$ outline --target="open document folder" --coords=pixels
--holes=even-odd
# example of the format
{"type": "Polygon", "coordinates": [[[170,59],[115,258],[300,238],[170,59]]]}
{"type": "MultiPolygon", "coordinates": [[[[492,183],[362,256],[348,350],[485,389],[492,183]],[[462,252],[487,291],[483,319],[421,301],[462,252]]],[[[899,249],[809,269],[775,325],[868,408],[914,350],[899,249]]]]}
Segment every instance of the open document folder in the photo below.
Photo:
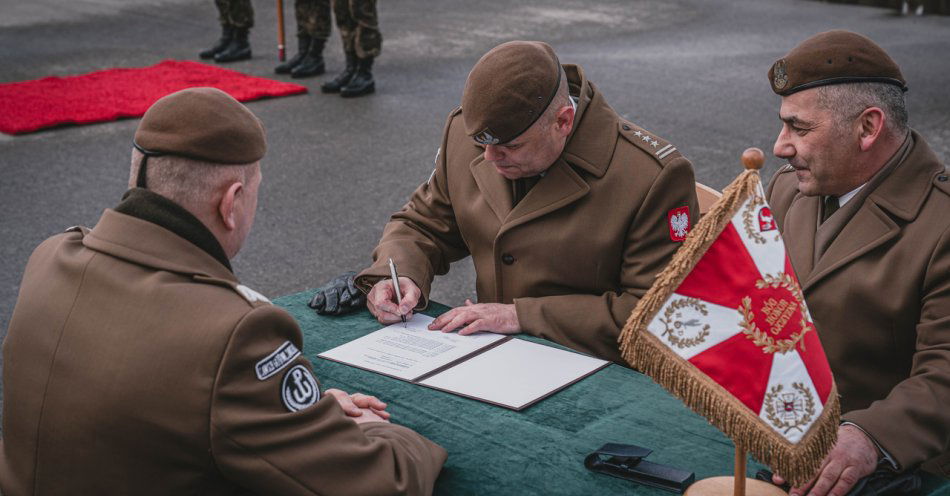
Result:
{"type": "Polygon", "coordinates": [[[499,334],[479,333],[467,336],[430,331],[426,328],[434,318],[417,313],[405,326],[401,323],[394,324],[322,353],[319,357],[390,376],[399,379],[516,410],[520,410],[572,384],[606,366],[609,362],[573,352],[499,334]]]}

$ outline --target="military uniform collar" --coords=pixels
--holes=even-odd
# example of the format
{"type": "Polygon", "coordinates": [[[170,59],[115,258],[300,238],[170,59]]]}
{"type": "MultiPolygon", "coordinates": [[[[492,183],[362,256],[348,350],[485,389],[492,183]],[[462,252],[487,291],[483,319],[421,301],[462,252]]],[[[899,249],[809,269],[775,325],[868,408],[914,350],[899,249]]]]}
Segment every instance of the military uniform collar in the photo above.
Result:
{"type": "MultiPolygon", "coordinates": [[[[808,197],[808,201],[802,206],[802,214],[797,227],[786,222],[786,231],[806,234],[790,244],[790,252],[799,253],[798,260],[802,262],[802,257],[810,254],[814,263],[813,268],[803,267],[803,290],[807,292],[832,272],[897,236],[901,228],[897,218],[907,223],[916,217],[930,194],[937,176],[944,173],[944,168],[922,138],[914,131],[908,152],[895,154],[896,166],[889,165],[886,177],[880,178],[876,176],[866,188],[879,182],[862,202],[859,197],[852,200],[858,208],[837,233],[811,230],[812,236],[808,236],[803,223],[809,222],[807,214],[811,213],[810,222],[817,218],[818,206],[818,197],[808,197]],[[814,239],[813,251],[801,245],[810,239],[814,239]],[[828,246],[822,253],[817,248],[828,246]]],[[[844,223],[845,217],[836,221],[844,223]]]]}
{"type": "Polygon", "coordinates": [[[614,150],[615,140],[609,143],[604,142],[604,136],[616,136],[616,114],[612,112],[601,94],[592,83],[587,80],[581,67],[567,63],[564,68],[572,95],[577,97],[574,125],[562,155],[565,161],[582,169],[598,178],[605,174],[614,150]]]}
{"type": "Polygon", "coordinates": [[[194,276],[203,276],[238,283],[234,274],[214,257],[193,243],[165,228],[148,221],[110,209],[106,209],[96,226],[83,239],[83,244],[88,248],[138,264],[156,269],[194,276]]]}
{"type": "Polygon", "coordinates": [[[887,210],[903,220],[908,221],[915,218],[927,198],[936,175],[944,173],[944,167],[924,139],[916,131],[911,130],[909,140],[911,140],[909,151],[901,162],[890,174],[869,196],[869,200],[887,210]]]}
{"type": "Polygon", "coordinates": [[[129,190],[124,194],[121,203],[115,207],[115,211],[154,223],[191,242],[212,256],[228,269],[233,271],[226,253],[213,233],[197,218],[190,212],[170,199],[147,189],[135,187],[129,190]]]}

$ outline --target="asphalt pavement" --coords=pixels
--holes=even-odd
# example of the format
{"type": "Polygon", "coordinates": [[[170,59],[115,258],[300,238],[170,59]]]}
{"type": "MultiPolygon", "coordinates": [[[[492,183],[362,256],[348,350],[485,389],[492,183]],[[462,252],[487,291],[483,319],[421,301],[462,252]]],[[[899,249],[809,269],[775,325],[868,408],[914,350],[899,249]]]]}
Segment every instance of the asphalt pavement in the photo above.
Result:
{"type": "MultiPolygon", "coordinates": [[[[739,154],[751,145],[767,151],[766,178],[782,164],[769,153],[779,127],[779,98],[770,91],[766,74],[770,64],[804,38],[824,30],[842,28],[861,32],[881,44],[901,66],[910,88],[907,98],[911,123],[946,162],[950,154],[950,16],[899,17],[889,10],[803,0],[683,0],[525,1],[397,0],[379,3],[384,50],[376,65],[377,94],[349,101],[319,92],[319,84],[341,69],[344,59],[336,28],[326,50],[328,75],[296,81],[309,87],[309,94],[247,103],[267,127],[269,146],[256,225],[233,267],[244,283],[271,298],[315,287],[342,272],[364,267],[390,213],[400,208],[416,186],[429,177],[446,115],[458,104],[465,77],[476,60],[495,44],[514,39],[537,39],[552,43],[564,63],[578,63],[620,114],[674,143],[694,164],[699,181],[721,189],[740,171],[739,154]]],[[[194,60],[219,34],[212,0],[0,0],[0,83],[78,74],[113,67],[142,67],[167,59],[194,60]]],[[[115,204],[126,188],[132,137],[137,118],[99,124],[65,127],[19,136],[0,135],[0,337],[6,333],[23,269],[32,249],[45,238],[75,224],[94,226],[103,209],[115,204]]],[[[275,2],[255,0],[256,26],[251,33],[254,59],[225,66],[251,75],[291,80],[272,73],[277,62],[275,2]]],[[[434,283],[431,298],[454,306],[474,296],[474,270],[466,259],[434,283]]],[[[292,0],[284,2],[290,56],[295,48],[292,0]]]]}

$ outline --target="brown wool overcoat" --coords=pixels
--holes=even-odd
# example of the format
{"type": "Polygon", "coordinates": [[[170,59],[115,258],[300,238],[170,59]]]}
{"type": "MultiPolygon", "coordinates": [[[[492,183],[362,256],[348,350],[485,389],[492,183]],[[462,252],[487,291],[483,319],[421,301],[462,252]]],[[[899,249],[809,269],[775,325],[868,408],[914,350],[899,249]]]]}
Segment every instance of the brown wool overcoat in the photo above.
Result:
{"type": "Polygon", "coordinates": [[[0,454],[0,488],[5,496],[37,495],[304,494],[429,494],[446,455],[443,449],[405,427],[383,423],[356,425],[330,395],[293,413],[282,393],[291,392],[306,405],[310,390],[298,380],[312,375],[310,362],[295,351],[302,348],[302,334],[291,316],[241,284],[225,266],[190,242],[153,223],[107,209],[93,231],[75,229],[47,240],[35,250],[25,271],[19,297],[3,347],[4,369],[3,439],[0,454]],[[285,351],[283,362],[265,359],[280,348],[285,351]]]}
{"type": "MultiPolygon", "coordinates": [[[[913,144],[907,156],[859,203],[853,216],[841,228],[815,265],[813,260],[821,199],[800,194],[794,169],[786,165],[774,176],[768,188],[768,200],[783,236],[837,383],[844,419],[864,428],[904,469],[929,460],[924,468],[946,476],[950,467],[950,314],[950,183],[945,168],[919,134],[912,132],[913,144]]],[[[836,222],[837,213],[825,222],[836,222]]]]}
{"type": "Polygon", "coordinates": [[[680,244],[672,238],[669,215],[674,209],[687,207],[691,226],[699,214],[692,166],[672,145],[617,115],[578,66],[565,65],[571,92],[577,99],[576,124],[561,156],[518,204],[513,206],[512,184],[483,159],[483,151],[465,132],[460,108],[448,117],[434,174],[414,192],[406,206],[392,216],[373,255],[374,264],[359,275],[358,282],[365,291],[376,281],[389,275],[387,260],[392,257],[402,274],[411,278],[427,298],[433,276],[447,273],[450,263],[471,255],[475,265],[478,302],[514,303],[522,330],[606,359],[621,362],[617,341],[619,332],[638,301],[680,244]]]}

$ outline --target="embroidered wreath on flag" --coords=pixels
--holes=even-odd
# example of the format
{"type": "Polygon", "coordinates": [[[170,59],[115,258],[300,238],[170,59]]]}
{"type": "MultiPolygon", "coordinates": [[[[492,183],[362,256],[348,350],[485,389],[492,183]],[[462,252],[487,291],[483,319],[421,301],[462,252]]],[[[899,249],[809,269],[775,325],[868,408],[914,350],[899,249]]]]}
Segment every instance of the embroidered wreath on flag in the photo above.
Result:
{"type": "Polygon", "coordinates": [[[814,399],[810,390],[801,383],[796,382],[791,385],[804,399],[804,413],[801,418],[794,422],[787,422],[779,418],[775,408],[775,398],[783,391],[783,384],[778,384],[771,388],[766,398],[765,410],[766,416],[773,425],[787,433],[793,429],[798,429],[809,424],[815,414],[815,406],[814,399]]]}
{"type": "Polygon", "coordinates": [[[754,321],[755,315],[751,307],[751,299],[748,295],[742,299],[739,311],[742,316],[741,328],[744,334],[757,346],[763,349],[764,353],[772,354],[789,352],[801,343],[801,348],[804,352],[804,345],[801,341],[805,334],[812,329],[808,324],[808,313],[801,290],[789,274],[783,274],[778,277],[766,274],[763,279],[756,281],[756,289],[763,289],[767,287],[776,288],[780,287],[788,291],[799,305],[800,318],[799,323],[800,329],[798,333],[793,333],[789,339],[776,340],[765,331],[758,328],[754,321]]]}
{"type": "Polygon", "coordinates": [[[671,302],[664,314],[664,317],[659,319],[666,327],[662,335],[666,337],[671,344],[681,349],[695,346],[704,342],[709,333],[710,325],[706,324],[693,338],[681,338],[677,336],[674,330],[682,327],[696,325],[689,322],[691,321],[684,322],[673,319],[674,314],[687,307],[693,308],[704,316],[708,315],[708,311],[705,306],[701,304],[697,298],[684,298],[671,302]]]}

